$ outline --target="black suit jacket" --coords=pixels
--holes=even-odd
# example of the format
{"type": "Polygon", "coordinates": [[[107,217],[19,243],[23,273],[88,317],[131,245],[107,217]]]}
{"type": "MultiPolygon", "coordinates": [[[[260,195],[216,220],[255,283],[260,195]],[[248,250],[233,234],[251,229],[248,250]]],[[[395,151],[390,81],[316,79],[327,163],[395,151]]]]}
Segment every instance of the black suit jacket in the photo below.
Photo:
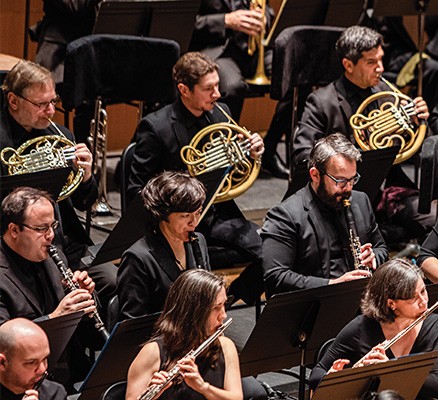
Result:
{"type": "MultiPolygon", "coordinates": [[[[261,232],[263,243],[263,272],[268,294],[272,294],[327,285],[330,278],[330,253],[329,240],[324,226],[328,222],[323,219],[312,194],[308,185],[269,211],[261,232]]],[[[377,266],[387,259],[388,251],[375,220],[370,201],[365,193],[352,191],[351,208],[355,219],[361,244],[371,243],[376,257],[377,266]]]]}
{"type": "MultiPolygon", "coordinates": [[[[21,317],[36,321],[48,319],[48,315],[43,314],[42,308],[35,295],[19,279],[12,269],[14,262],[10,256],[5,251],[3,244],[0,243],[0,324],[6,321],[14,318],[21,317]]],[[[61,274],[52,259],[48,258],[43,264],[50,281],[46,283],[52,287],[59,303],[65,295],[64,290],[61,282],[62,278],[61,274]]],[[[60,255],[66,263],[66,260],[60,251],[60,255]]]]}

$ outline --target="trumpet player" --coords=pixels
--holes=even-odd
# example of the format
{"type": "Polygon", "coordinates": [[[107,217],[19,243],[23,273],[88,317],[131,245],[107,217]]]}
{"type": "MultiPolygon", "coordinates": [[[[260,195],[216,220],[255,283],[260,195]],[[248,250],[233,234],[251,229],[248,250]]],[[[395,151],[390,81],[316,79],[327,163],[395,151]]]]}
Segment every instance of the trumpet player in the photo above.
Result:
{"type": "MultiPolygon", "coordinates": [[[[436,333],[438,328],[438,315],[432,313],[423,320],[422,315],[428,308],[428,295],[421,270],[410,262],[403,259],[393,259],[380,267],[373,275],[367,285],[361,304],[362,315],[358,316],[341,330],[334,342],[318,364],[313,368],[310,378],[310,387],[317,390],[317,386],[326,373],[334,373],[346,367],[358,367],[386,361],[390,359],[417,353],[438,350],[438,337],[436,333]],[[406,334],[401,334],[399,339],[385,352],[385,341],[392,339],[405,329],[406,334]]],[[[438,365],[437,362],[430,372],[417,397],[422,400],[436,398],[438,394],[438,365]]]]}
{"type": "MultiPolygon", "coordinates": [[[[308,96],[303,114],[291,149],[292,163],[296,165],[308,159],[313,144],[316,140],[336,132],[342,132],[351,141],[355,143],[352,127],[349,122],[350,118],[362,103],[374,93],[391,90],[381,80],[384,69],[384,62],[383,38],[379,33],[369,28],[358,26],[353,26],[346,29],[337,41],[336,48],[344,70],[341,77],[327,86],[312,93],[308,96]]],[[[418,190],[415,184],[408,178],[399,165],[395,165],[391,169],[387,177],[384,190],[377,208],[383,216],[382,220],[404,227],[414,237],[423,237],[432,227],[436,218],[435,211],[426,215],[418,214],[418,190]]],[[[428,107],[422,97],[416,97],[413,101],[416,116],[412,118],[417,124],[420,120],[427,120],[429,116],[428,107]]],[[[367,115],[374,108],[370,105],[367,115]]]]}
{"type": "MultiPolygon", "coordinates": [[[[55,114],[55,108],[60,100],[55,91],[55,84],[51,74],[47,69],[30,61],[21,60],[7,74],[2,86],[3,105],[0,115],[0,137],[1,149],[8,147],[16,149],[30,140],[51,135],[64,137],[69,141],[74,143],[74,135],[64,127],[50,122],[55,114]]],[[[73,162],[77,168],[83,168],[83,179],[71,196],[59,202],[56,212],[60,224],[55,233],[55,242],[61,246],[68,259],[70,267],[74,270],[83,267],[80,260],[86,255],[88,245],[93,244],[85,231],[76,214],[75,210],[84,211],[93,205],[98,196],[98,189],[97,184],[92,174],[92,155],[84,143],[76,143],[74,147],[74,157],[73,162]]],[[[109,299],[115,294],[116,276],[116,268],[110,263],[89,268],[89,274],[96,278],[97,289],[102,304],[106,304],[109,299]]],[[[0,175],[8,175],[8,166],[0,161],[0,175]]]]}
{"type": "MultiPolygon", "coordinates": [[[[37,189],[23,187],[16,189],[3,200],[1,207],[0,279],[0,324],[14,318],[21,317],[37,321],[69,314],[78,311],[88,314],[96,310],[92,295],[95,285],[86,271],[74,271],[73,280],[79,283],[80,288],[65,294],[62,283],[63,277],[48,253],[48,249],[54,238],[54,231],[58,224],[54,216],[54,202],[47,193],[37,189]]],[[[89,364],[83,350],[76,343],[70,347],[71,357],[71,362],[66,373],[71,375],[68,379],[58,378],[65,384],[73,383],[83,378],[89,364]]],[[[65,256],[60,254],[65,260],[65,256]]]]}
{"type": "Polygon", "coordinates": [[[6,322],[0,326],[0,395],[3,400],[20,400],[24,398],[27,400],[65,400],[67,396],[65,389],[60,384],[44,378],[44,374],[48,366],[48,358],[50,351],[48,339],[46,334],[38,325],[31,321],[23,318],[17,318],[6,322]]]}

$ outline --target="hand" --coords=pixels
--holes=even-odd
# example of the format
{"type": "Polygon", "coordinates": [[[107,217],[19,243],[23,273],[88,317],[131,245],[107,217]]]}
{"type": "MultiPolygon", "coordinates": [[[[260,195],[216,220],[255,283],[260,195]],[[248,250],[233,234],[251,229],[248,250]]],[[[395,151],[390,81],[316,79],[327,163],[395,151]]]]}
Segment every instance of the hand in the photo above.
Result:
{"type": "Polygon", "coordinates": [[[335,284],[359,279],[366,278],[371,276],[371,273],[365,270],[358,269],[356,270],[350,271],[346,273],[338,278],[329,280],[329,284],[335,284]]]}
{"type": "Polygon", "coordinates": [[[49,316],[51,318],[69,314],[78,311],[83,311],[86,315],[96,310],[93,298],[88,291],[84,289],[76,289],[65,296],[61,301],[58,306],[49,316]]]}
{"type": "Polygon", "coordinates": [[[81,167],[84,171],[84,175],[83,182],[87,182],[91,178],[92,174],[92,155],[90,151],[84,143],[78,143],[75,148],[75,154],[76,158],[74,162],[77,167],[81,167]]]}
{"type": "Polygon", "coordinates": [[[88,275],[87,271],[80,271],[78,270],[74,272],[73,277],[73,281],[78,283],[81,289],[83,289],[87,290],[90,295],[94,292],[95,284],[91,277],[88,275]]]}
{"type": "Polygon", "coordinates": [[[24,395],[23,398],[23,399],[30,400],[38,400],[39,398],[38,391],[33,389],[28,389],[30,390],[26,390],[24,395]]]}
{"type": "MultiPolygon", "coordinates": [[[[164,384],[167,379],[168,379],[169,375],[167,371],[158,371],[160,372],[156,372],[153,374],[148,386],[147,390],[151,390],[153,387],[164,384]]],[[[172,381],[165,386],[160,391],[154,398],[156,398],[160,397],[162,393],[166,390],[172,385],[172,381]]],[[[138,397],[139,400],[142,396],[142,395],[138,397]]]]}
{"type": "MultiPolygon", "coordinates": [[[[258,160],[264,152],[265,148],[264,147],[263,139],[261,137],[258,133],[254,133],[249,137],[250,147],[250,157],[255,160],[258,160]]],[[[237,135],[240,139],[244,139],[242,134],[237,135]]]]}
{"type": "Polygon", "coordinates": [[[426,103],[422,97],[418,97],[413,100],[415,104],[415,110],[417,119],[418,118],[416,122],[417,124],[419,123],[418,119],[427,120],[428,119],[430,114],[429,115],[428,107],[426,103]]]}
{"type": "Polygon", "coordinates": [[[373,270],[376,270],[377,266],[374,252],[373,252],[371,243],[367,243],[363,245],[362,245],[360,249],[360,256],[361,264],[366,267],[373,270]]]}
{"type": "Polygon", "coordinates": [[[191,388],[201,394],[209,387],[209,383],[205,382],[199,373],[198,366],[196,365],[194,357],[190,356],[182,359],[177,362],[180,367],[180,371],[183,378],[186,384],[191,388]]]}
{"type": "Polygon", "coordinates": [[[225,27],[237,31],[242,32],[250,36],[254,36],[260,34],[264,28],[263,17],[260,8],[252,10],[245,10],[243,9],[234,11],[230,13],[225,14],[225,27]]]}
{"type": "Polygon", "coordinates": [[[350,363],[350,360],[346,359],[339,359],[335,361],[334,361],[333,365],[327,373],[331,373],[336,372],[343,370],[344,366],[350,363]]]}
{"type": "Polygon", "coordinates": [[[354,364],[353,368],[369,365],[375,364],[381,362],[385,362],[389,360],[382,345],[380,344],[374,347],[373,347],[371,351],[361,360],[355,364],[354,364]]]}

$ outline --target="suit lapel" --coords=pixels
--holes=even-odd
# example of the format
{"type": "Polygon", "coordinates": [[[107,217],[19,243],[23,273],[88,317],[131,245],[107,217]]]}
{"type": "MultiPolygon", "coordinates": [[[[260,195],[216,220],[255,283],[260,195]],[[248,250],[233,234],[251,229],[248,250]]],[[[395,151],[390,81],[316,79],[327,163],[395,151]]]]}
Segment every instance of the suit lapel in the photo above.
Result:
{"type": "Polygon", "coordinates": [[[165,239],[160,240],[162,235],[159,232],[159,238],[155,235],[151,235],[147,238],[150,245],[150,252],[159,266],[168,277],[173,282],[177,279],[181,272],[176,265],[175,260],[171,255],[171,251],[170,247],[165,239]]]}

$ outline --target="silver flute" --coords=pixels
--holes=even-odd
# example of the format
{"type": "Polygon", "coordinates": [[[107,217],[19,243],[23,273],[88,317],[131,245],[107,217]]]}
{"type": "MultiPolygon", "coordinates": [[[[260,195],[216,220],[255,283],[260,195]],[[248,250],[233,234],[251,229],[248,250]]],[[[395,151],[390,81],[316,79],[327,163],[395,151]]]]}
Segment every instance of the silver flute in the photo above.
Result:
{"type": "MultiPolygon", "coordinates": [[[[63,278],[63,281],[67,287],[71,292],[77,289],[80,289],[80,285],[73,280],[73,273],[70,268],[66,266],[64,262],[59,255],[58,250],[55,245],[50,245],[48,249],[48,253],[53,260],[60,271],[63,278]]],[[[94,325],[97,330],[105,341],[109,338],[110,334],[106,329],[104,324],[97,310],[97,309],[88,315],[94,319],[94,325]]],[[[93,292],[93,298],[97,307],[97,299],[95,294],[93,292]]]]}
{"type": "MultiPolygon", "coordinates": [[[[181,366],[177,364],[168,371],[168,376],[166,380],[161,384],[149,386],[146,391],[139,397],[139,400],[152,400],[161,392],[163,388],[180,375],[181,366]]],[[[190,356],[196,357],[200,354],[212,343],[225,331],[232,322],[232,318],[224,323],[209,337],[197,348],[193,350],[186,354],[184,358],[190,356]]]]}

